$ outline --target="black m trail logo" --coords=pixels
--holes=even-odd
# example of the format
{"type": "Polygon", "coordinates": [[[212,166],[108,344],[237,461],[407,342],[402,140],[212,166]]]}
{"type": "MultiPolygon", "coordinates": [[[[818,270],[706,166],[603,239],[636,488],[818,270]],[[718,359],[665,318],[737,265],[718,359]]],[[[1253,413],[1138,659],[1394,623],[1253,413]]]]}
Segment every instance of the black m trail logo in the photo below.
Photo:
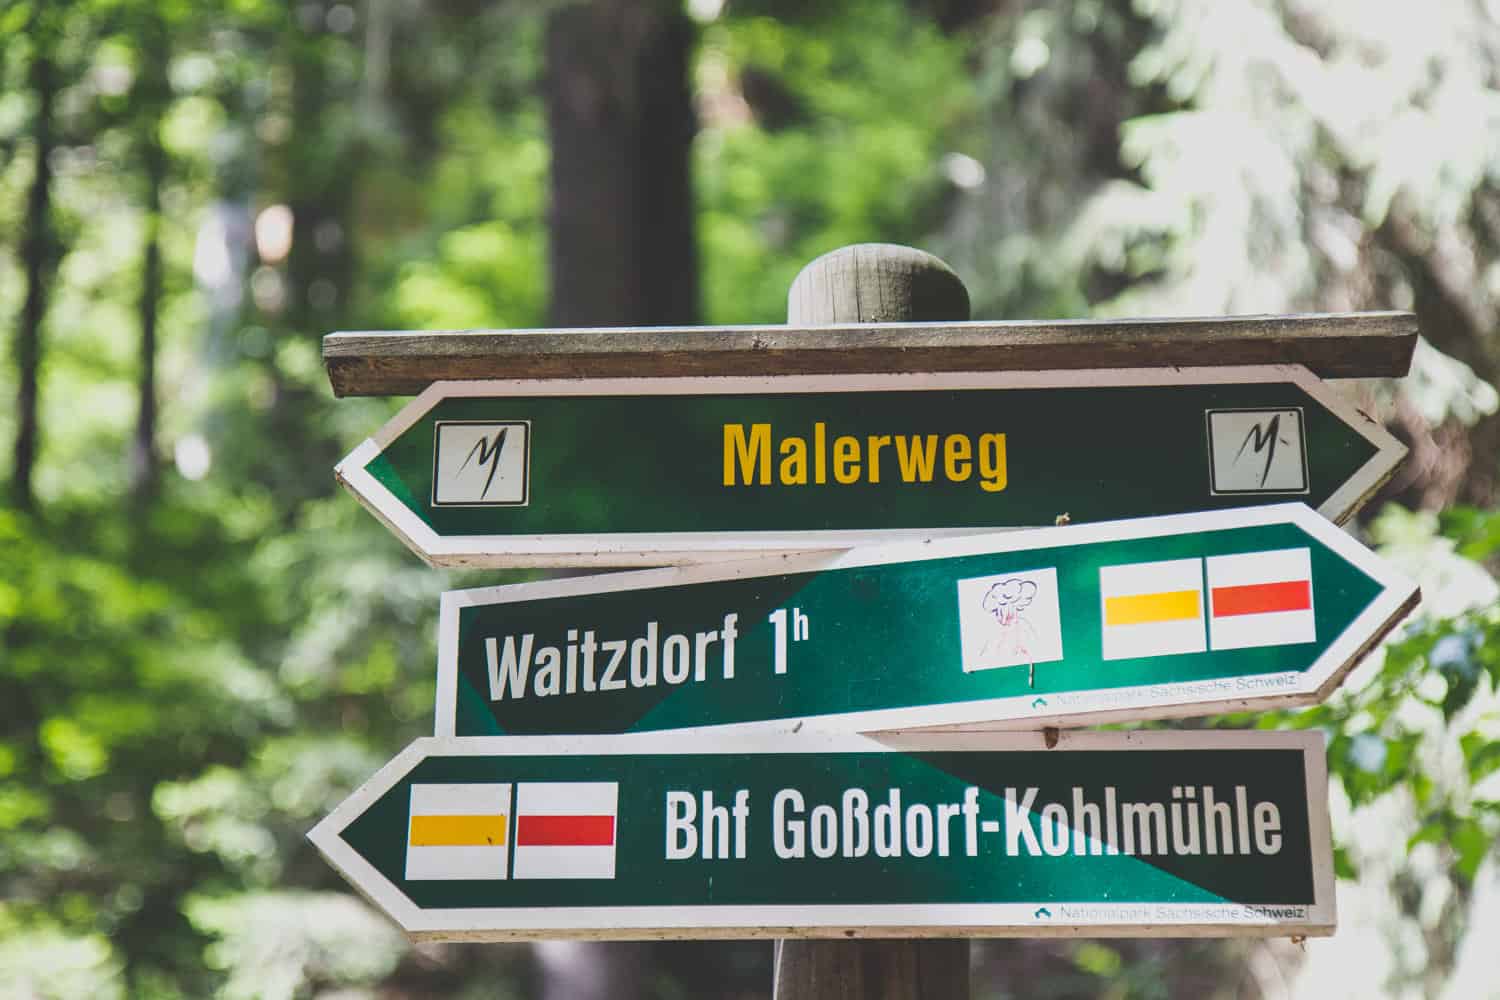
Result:
{"type": "Polygon", "coordinates": [[[488,468],[488,473],[480,497],[481,501],[487,498],[499,466],[498,458],[505,441],[509,428],[502,427],[491,440],[481,436],[470,450],[459,470],[461,473],[473,460],[477,466],[488,468]]]}
{"type": "Polygon", "coordinates": [[[440,421],[435,424],[432,506],[522,506],[528,502],[530,421],[440,421]]]}
{"type": "MultiPolygon", "coordinates": [[[[1252,424],[1235,456],[1236,465],[1244,455],[1246,448],[1253,445],[1252,456],[1265,452],[1265,460],[1260,479],[1260,486],[1264,488],[1274,460],[1279,438],[1280,423],[1282,415],[1278,413],[1272,416],[1264,427],[1258,423],[1252,424]]],[[[499,441],[503,443],[504,431],[499,435],[499,441]]]]}
{"type": "Polygon", "coordinates": [[[1214,494],[1259,493],[1299,494],[1308,492],[1306,449],[1303,415],[1300,407],[1278,410],[1209,410],[1206,415],[1211,489],[1214,494]]]}

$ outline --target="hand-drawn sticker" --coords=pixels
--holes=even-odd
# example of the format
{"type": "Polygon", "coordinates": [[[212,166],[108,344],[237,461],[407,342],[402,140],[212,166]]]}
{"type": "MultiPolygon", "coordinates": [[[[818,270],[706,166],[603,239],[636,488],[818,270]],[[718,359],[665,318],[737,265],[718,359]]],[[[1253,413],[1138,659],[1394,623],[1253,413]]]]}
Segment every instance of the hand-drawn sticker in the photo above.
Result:
{"type": "Polygon", "coordinates": [[[962,664],[965,672],[1013,666],[1028,666],[1063,659],[1059,603],[1055,568],[1042,568],[966,579],[957,581],[962,664]]]}

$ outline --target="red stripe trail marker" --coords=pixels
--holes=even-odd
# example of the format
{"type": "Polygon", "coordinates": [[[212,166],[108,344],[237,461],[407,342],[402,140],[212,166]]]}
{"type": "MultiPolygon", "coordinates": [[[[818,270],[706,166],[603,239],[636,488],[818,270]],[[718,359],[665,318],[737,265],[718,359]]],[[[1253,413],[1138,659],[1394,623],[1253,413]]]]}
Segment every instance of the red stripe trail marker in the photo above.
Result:
{"type": "Polygon", "coordinates": [[[1277,584],[1267,584],[1217,588],[1212,591],[1213,613],[1216,617],[1222,617],[1278,611],[1311,610],[1311,589],[1309,581],[1296,581],[1277,584]]]}
{"type": "Polygon", "coordinates": [[[518,846],[611,846],[614,842],[614,816],[534,816],[522,817],[518,825],[517,842],[518,846]]]}

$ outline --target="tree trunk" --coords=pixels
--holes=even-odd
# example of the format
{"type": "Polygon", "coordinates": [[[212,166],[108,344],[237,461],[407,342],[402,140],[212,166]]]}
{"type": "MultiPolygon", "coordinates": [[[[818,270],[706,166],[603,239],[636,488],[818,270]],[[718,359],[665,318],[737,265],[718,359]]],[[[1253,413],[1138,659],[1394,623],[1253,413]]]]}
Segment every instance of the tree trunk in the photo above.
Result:
{"type": "MultiPolygon", "coordinates": [[[[350,228],[364,167],[370,157],[361,133],[344,125],[351,103],[358,101],[358,82],[335,69],[343,56],[352,54],[347,43],[328,27],[319,5],[300,5],[293,24],[279,44],[277,58],[288,73],[291,133],[264,165],[263,195],[268,203],[284,203],[292,213],[292,238],[284,259],[264,261],[267,292],[254,301],[273,338],[313,342],[349,319],[355,260],[350,228]]],[[[278,364],[274,350],[261,362],[271,388],[271,404],[259,415],[255,434],[280,446],[250,457],[237,474],[250,476],[273,490],[279,522],[291,529],[307,502],[325,495],[330,485],[325,477],[308,477],[306,469],[335,464],[343,451],[342,443],[324,416],[320,386],[278,364]]]]}
{"type": "Polygon", "coordinates": [[[141,81],[136,92],[136,143],[141,151],[141,167],[145,174],[144,245],[141,255],[141,298],[138,309],[141,326],[141,365],[136,381],[136,401],[135,433],[130,444],[130,501],[143,508],[154,499],[161,469],[156,459],[157,398],[156,393],[156,333],[162,307],[162,188],[166,183],[166,150],[162,146],[162,118],[172,97],[171,83],[166,78],[166,67],[171,59],[171,43],[161,13],[146,12],[141,27],[141,81]]]}
{"type": "MultiPolygon", "coordinates": [[[[545,94],[551,146],[550,217],[550,325],[557,327],[692,324],[700,320],[689,149],[696,126],[687,79],[694,31],[678,5],[650,0],[596,0],[553,12],[547,25],[545,94]]],[[[548,942],[536,947],[546,1000],[627,1000],[644,995],[650,980],[651,945],[642,943],[548,942]]]]}
{"type": "Polygon", "coordinates": [[[26,292],[14,348],[18,369],[17,428],[14,445],[11,492],[16,508],[29,511],[36,505],[32,480],[38,447],[39,431],[39,369],[42,352],[42,328],[48,301],[49,286],[56,266],[55,236],[51,226],[52,155],[56,145],[53,114],[59,83],[52,51],[52,34],[41,6],[33,17],[33,33],[36,49],[30,69],[30,84],[37,101],[34,130],[35,142],[35,169],[27,200],[26,231],[23,247],[26,292]]]}
{"type": "Polygon", "coordinates": [[[643,0],[599,0],[562,9],[550,16],[546,40],[546,100],[552,152],[550,222],[551,326],[578,326],[691,324],[698,321],[698,286],[689,149],[696,124],[687,80],[694,29],[676,5],[643,0]]]}
{"type": "Polygon", "coordinates": [[[136,389],[139,405],[135,420],[135,436],[130,447],[130,498],[138,504],[149,504],[156,494],[157,479],[156,444],[156,327],[162,296],[162,186],[166,179],[166,153],[156,133],[160,123],[159,114],[150,114],[145,124],[144,147],[145,173],[145,248],[141,261],[141,302],[138,307],[141,318],[141,362],[136,389]]]}

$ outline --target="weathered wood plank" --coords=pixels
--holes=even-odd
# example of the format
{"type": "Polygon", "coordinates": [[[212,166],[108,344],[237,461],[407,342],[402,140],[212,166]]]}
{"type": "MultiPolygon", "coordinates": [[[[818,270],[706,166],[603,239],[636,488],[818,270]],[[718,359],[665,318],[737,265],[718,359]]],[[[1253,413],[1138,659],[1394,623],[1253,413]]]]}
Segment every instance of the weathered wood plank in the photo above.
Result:
{"type": "Polygon", "coordinates": [[[969,949],[967,940],[888,941],[860,940],[829,941],[777,942],[773,985],[774,997],[818,998],[822,1000],[962,1000],[970,995],[969,949]]]}
{"type": "Polygon", "coordinates": [[[410,395],[444,379],[611,377],[1072,369],[1299,363],[1326,378],[1399,377],[1408,372],[1418,330],[1415,317],[1405,311],[1241,317],[1020,322],[932,322],[818,326],[675,327],[407,332],[337,332],[323,338],[324,358],[335,395],[410,395]]]}

